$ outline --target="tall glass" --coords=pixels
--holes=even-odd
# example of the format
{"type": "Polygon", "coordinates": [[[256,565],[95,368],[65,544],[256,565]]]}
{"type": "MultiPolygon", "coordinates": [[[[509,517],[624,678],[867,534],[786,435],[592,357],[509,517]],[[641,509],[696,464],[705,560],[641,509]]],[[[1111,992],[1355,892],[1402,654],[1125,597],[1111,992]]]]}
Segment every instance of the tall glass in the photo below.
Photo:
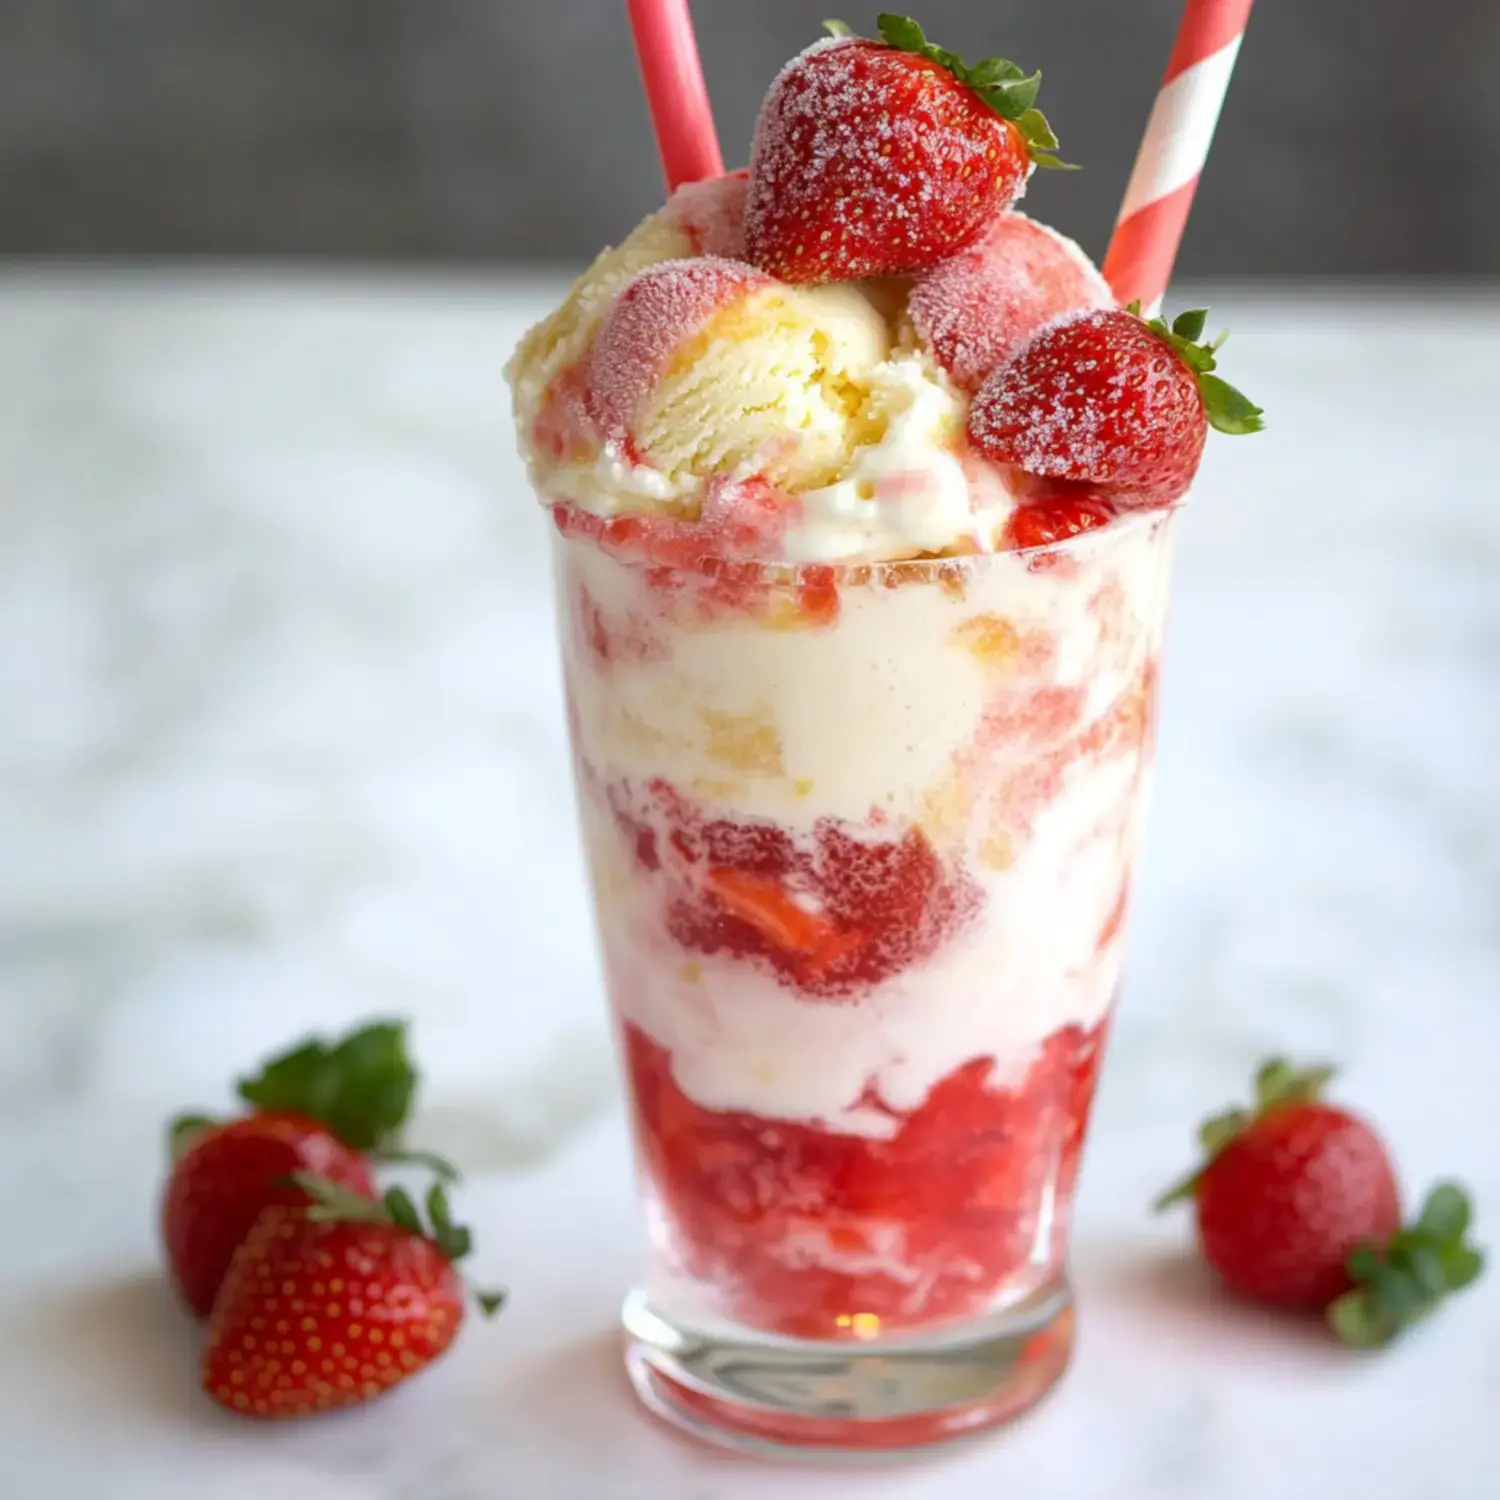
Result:
{"type": "Polygon", "coordinates": [[[1150,767],[1156,669],[1167,595],[1172,516],[1144,514],[1039,551],[863,566],[780,567],[666,556],[645,544],[638,521],[601,522],[558,507],[555,561],[571,740],[605,971],[632,1103],[651,1264],[625,1309],[630,1375],[648,1407],[704,1435],[742,1447],[891,1448],[925,1443],[1010,1419],[1039,1398],[1065,1369],[1073,1331],[1066,1254],[1073,1185],[1122,959],[1123,928],[1150,767]]]}

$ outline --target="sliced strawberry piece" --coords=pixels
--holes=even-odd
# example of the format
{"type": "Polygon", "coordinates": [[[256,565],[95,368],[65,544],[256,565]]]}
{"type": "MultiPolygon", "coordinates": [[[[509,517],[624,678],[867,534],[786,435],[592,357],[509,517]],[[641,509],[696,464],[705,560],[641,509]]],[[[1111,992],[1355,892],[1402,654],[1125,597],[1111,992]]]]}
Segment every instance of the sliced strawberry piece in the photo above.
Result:
{"type": "Polygon", "coordinates": [[[623,288],[596,336],[589,356],[587,401],[590,417],[606,441],[629,450],[632,418],[667,368],[676,352],[701,332],[715,315],[747,296],[775,283],[744,264],[720,258],[665,261],[642,271],[623,288]]]}
{"type": "Polygon", "coordinates": [[[789,282],[819,282],[906,273],[936,264],[966,246],[1020,194],[1034,162],[1060,166],[1047,152],[1056,143],[1034,103],[1041,75],[1029,78],[1005,59],[991,59],[968,69],[958,57],[928,43],[919,26],[905,17],[880,17],[881,43],[840,34],[816,44],[791,61],[775,81],[763,105],[753,140],[745,221],[746,255],[752,263],[789,282]]]}
{"type": "Polygon", "coordinates": [[[1108,285],[1078,245],[1045,225],[1015,212],[1001,215],[974,243],[923,274],[912,288],[909,305],[912,322],[925,347],[960,388],[971,392],[1044,324],[1070,311],[1113,306],[1113,297],[1108,285]]]}
{"type": "Polygon", "coordinates": [[[1114,513],[1108,502],[1095,495],[1084,494],[1079,496],[1058,495],[1024,503],[1012,514],[1006,533],[1007,545],[1017,550],[1049,546],[1070,537],[1108,524],[1114,513]]]}
{"type": "Polygon", "coordinates": [[[842,932],[832,920],[800,906],[781,884],[734,869],[720,867],[707,870],[704,882],[726,907],[776,946],[809,959],[809,971],[815,975],[843,956],[855,951],[865,939],[859,931],[842,932]]]}
{"type": "Polygon", "coordinates": [[[1181,315],[1172,329],[1158,321],[1147,323],[1129,309],[1111,309],[1072,314],[1041,329],[1010,362],[988,376],[970,406],[969,433],[974,446],[994,461],[1015,465],[1031,475],[1104,487],[1119,507],[1170,506],[1187,492],[1200,460],[1209,424],[1231,434],[1260,430],[1260,410],[1215,375],[1215,348],[1197,343],[1205,314],[1200,311],[1181,315]]]}

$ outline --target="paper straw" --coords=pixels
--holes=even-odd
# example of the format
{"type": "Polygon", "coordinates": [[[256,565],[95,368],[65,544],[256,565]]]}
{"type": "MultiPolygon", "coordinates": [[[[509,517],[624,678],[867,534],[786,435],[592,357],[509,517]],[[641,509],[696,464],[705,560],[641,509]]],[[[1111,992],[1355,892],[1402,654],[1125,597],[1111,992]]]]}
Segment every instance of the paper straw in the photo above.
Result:
{"type": "Polygon", "coordinates": [[[642,78],[669,193],[681,184],[723,175],[723,163],[694,34],[687,0],[626,0],[642,78]]]}
{"type": "Polygon", "coordinates": [[[1252,0],[1188,0],[1162,84],[1152,110],[1102,269],[1120,305],[1139,299],[1145,312],[1155,313],[1165,293],[1251,9],[1252,0]]]}

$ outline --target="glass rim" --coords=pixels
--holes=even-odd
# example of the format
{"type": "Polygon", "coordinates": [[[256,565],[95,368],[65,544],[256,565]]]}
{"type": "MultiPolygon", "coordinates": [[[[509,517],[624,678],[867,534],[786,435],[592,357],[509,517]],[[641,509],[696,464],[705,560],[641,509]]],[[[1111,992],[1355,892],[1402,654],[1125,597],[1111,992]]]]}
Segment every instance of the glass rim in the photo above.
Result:
{"type": "Polygon", "coordinates": [[[695,555],[654,555],[645,545],[624,546],[607,538],[608,529],[623,522],[660,519],[641,512],[604,517],[573,502],[540,498],[553,523],[555,542],[588,545],[629,567],[658,568],[710,578],[732,575],[741,580],[783,584],[812,576],[837,583],[861,584],[878,580],[966,574],[997,563],[998,559],[1011,559],[1031,565],[1044,560],[1069,558],[1080,561],[1108,553],[1119,543],[1159,529],[1174,516],[1186,501],[1167,507],[1123,511],[1104,526],[1091,528],[1051,543],[1029,547],[888,559],[791,560],[757,557],[737,557],[707,552],[695,555]]]}

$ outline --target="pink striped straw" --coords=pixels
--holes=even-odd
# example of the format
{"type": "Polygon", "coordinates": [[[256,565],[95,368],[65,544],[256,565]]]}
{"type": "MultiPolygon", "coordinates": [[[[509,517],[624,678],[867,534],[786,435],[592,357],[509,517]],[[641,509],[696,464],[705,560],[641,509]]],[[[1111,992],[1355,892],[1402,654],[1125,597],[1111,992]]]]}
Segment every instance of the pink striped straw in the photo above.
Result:
{"type": "Polygon", "coordinates": [[[669,193],[681,184],[722,175],[724,168],[687,0],[627,0],[627,7],[644,86],[669,193]]]}
{"type": "Polygon", "coordinates": [[[1162,83],[1152,110],[1102,268],[1120,305],[1139,300],[1147,314],[1156,312],[1165,293],[1251,9],[1252,0],[1188,0],[1162,83]]]}

